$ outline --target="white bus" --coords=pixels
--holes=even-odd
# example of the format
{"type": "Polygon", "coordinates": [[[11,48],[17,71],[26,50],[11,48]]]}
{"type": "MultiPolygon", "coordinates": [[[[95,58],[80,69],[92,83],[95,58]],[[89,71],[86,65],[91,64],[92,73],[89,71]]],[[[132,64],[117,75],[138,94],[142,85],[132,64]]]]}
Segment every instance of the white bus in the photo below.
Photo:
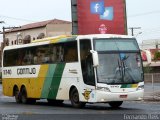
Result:
{"type": "Polygon", "coordinates": [[[46,38],[41,40],[37,40],[29,44],[21,45],[9,46],[4,48],[3,52],[2,65],[2,74],[3,94],[7,96],[15,96],[16,103],[33,103],[40,99],[47,99],[49,103],[54,103],[56,104],[61,103],[65,100],[70,100],[72,105],[77,108],[84,107],[86,103],[108,103],[112,107],[119,107],[124,101],[135,100],[139,100],[143,99],[144,87],[144,80],[140,50],[137,43],[136,39],[132,37],[121,35],[116,35],[98,34],[96,35],[89,35],[67,36],[61,36],[50,38],[46,38]]]}

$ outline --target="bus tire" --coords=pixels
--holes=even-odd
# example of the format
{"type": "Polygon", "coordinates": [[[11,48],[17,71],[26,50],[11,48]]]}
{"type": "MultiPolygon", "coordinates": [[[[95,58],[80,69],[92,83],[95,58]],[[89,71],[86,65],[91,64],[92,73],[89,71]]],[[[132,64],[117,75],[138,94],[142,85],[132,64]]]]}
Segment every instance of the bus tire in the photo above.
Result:
{"type": "Polygon", "coordinates": [[[25,87],[23,87],[21,91],[21,100],[23,104],[27,104],[28,103],[27,92],[25,87]]]}
{"type": "Polygon", "coordinates": [[[16,103],[21,103],[22,102],[21,99],[21,95],[19,91],[18,87],[15,86],[14,89],[14,94],[16,103]]]}
{"type": "Polygon", "coordinates": [[[123,101],[116,101],[114,102],[109,102],[109,105],[113,108],[118,108],[122,105],[123,101]]]}
{"type": "Polygon", "coordinates": [[[84,107],[86,103],[82,102],[79,101],[79,94],[77,89],[75,88],[73,88],[70,92],[70,99],[71,103],[74,108],[80,108],[84,107]]]}

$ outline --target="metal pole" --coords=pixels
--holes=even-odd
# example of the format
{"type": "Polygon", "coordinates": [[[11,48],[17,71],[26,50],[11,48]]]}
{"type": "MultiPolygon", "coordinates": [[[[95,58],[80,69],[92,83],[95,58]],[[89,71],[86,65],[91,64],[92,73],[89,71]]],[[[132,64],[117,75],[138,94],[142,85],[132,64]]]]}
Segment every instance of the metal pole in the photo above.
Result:
{"type": "Polygon", "coordinates": [[[5,27],[1,28],[3,29],[3,49],[6,45],[5,36],[5,27]]]}
{"type": "Polygon", "coordinates": [[[153,96],[153,100],[154,98],[154,77],[152,73],[152,90],[153,94],[152,92],[153,96]]]}
{"type": "Polygon", "coordinates": [[[134,36],[134,30],[137,29],[141,29],[141,27],[132,27],[128,28],[131,29],[131,35],[134,36]]]}

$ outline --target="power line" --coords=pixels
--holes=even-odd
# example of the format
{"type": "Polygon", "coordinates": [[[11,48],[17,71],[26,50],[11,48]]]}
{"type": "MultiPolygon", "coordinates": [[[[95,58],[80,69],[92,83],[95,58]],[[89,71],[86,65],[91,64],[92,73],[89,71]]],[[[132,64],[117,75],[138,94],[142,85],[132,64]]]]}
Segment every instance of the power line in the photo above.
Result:
{"type": "Polygon", "coordinates": [[[143,31],[143,34],[159,34],[160,32],[160,28],[150,28],[148,29],[141,30],[143,31]]]}
{"type": "Polygon", "coordinates": [[[160,10],[156,10],[158,11],[154,11],[142,13],[130,15],[127,16],[129,17],[134,17],[143,16],[151,14],[159,14],[160,12],[160,10]]]}
{"type": "Polygon", "coordinates": [[[17,18],[4,15],[0,15],[0,17],[9,18],[7,19],[12,19],[16,20],[21,21],[33,22],[37,22],[38,21],[28,20],[30,19],[17,18]]]}

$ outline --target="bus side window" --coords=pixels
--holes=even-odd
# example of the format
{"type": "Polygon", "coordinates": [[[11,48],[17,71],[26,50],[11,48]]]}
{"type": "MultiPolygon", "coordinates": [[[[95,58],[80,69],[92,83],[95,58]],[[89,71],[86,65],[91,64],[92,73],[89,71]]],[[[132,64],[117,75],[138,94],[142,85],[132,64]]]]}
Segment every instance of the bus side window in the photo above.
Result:
{"type": "Polygon", "coordinates": [[[60,46],[62,45],[58,46],[58,62],[63,62],[64,54],[64,50],[62,46],[60,46]]]}
{"type": "Polygon", "coordinates": [[[64,45],[62,44],[53,44],[55,45],[51,45],[50,48],[51,52],[50,55],[50,59],[51,63],[60,62],[64,62],[64,45]]]}
{"type": "Polygon", "coordinates": [[[23,60],[23,65],[31,65],[33,62],[33,56],[32,51],[34,51],[30,48],[28,48],[24,49],[25,53],[24,51],[25,54],[23,60]]]}
{"type": "Polygon", "coordinates": [[[51,52],[50,56],[51,62],[56,62],[57,58],[56,53],[56,46],[52,45],[51,46],[51,52]]]}
{"type": "Polygon", "coordinates": [[[65,59],[65,62],[77,62],[78,60],[77,46],[77,41],[73,42],[69,42],[65,44],[65,57],[64,55],[65,59]]]}
{"type": "Polygon", "coordinates": [[[24,49],[20,49],[17,51],[18,53],[17,65],[19,66],[23,65],[24,52],[24,49]]]}

